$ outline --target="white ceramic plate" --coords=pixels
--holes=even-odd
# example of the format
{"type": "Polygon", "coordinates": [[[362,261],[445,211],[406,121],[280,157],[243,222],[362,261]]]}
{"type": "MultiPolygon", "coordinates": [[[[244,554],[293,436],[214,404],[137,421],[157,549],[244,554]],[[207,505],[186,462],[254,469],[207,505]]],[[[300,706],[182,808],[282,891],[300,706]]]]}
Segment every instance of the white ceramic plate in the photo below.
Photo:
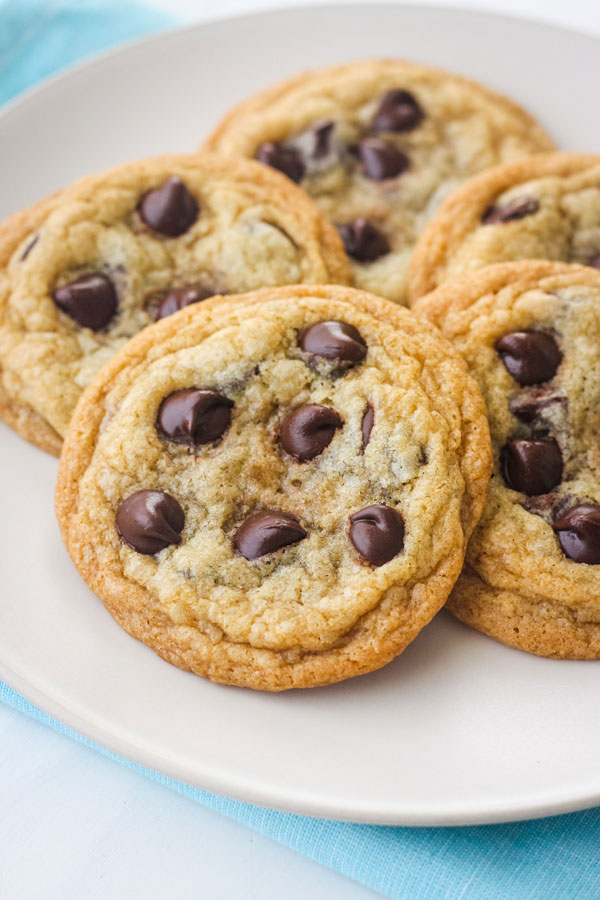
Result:
{"type": "MultiPolygon", "coordinates": [[[[441,614],[400,658],[380,672],[325,689],[270,695],[217,686],[171,667],[121,631],[81,581],[62,546],[53,515],[53,486],[57,462],[0,428],[1,563],[0,614],[0,676],[40,707],[90,738],[138,762],[200,787],[286,810],[341,819],[407,825],[439,825],[495,822],[572,810],[600,803],[600,664],[546,661],[501,646],[441,614]]],[[[166,151],[191,150],[230,105],[249,93],[302,68],[377,55],[408,57],[461,72],[512,96],[537,115],[563,148],[600,150],[600,120],[589,99],[600,79],[600,41],[549,26],[475,13],[426,8],[370,5],[272,12],[207,24],[146,40],[100,58],[46,84],[6,110],[0,120],[0,215],[8,214],[81,175],[131,158],[166,151]]]]}

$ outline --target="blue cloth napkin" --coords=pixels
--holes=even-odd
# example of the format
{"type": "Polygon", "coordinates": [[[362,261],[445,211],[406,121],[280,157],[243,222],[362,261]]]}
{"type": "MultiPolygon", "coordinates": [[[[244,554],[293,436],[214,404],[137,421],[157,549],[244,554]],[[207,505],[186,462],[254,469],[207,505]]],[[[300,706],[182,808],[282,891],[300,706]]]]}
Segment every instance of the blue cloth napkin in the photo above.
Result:
{"type": "MultiPolygon", "coordinates": [[[[160,783],[370,887],[393,900],[598,900],[600,896],[600,809],[529,822],[493,826],[453,828],[401,828],[366,826],[313,819],[256,807],[193,788],[137,765],[90,741],[56,721],[0,682],[0,701],[160,783]]],[[[124,0],[74,0],[70,2],[43,2],[39,0],[0,0],[0,103],[54,71],[85,56],[135,36],[151,32],[169,23],[165,15],[124,0]]]]}

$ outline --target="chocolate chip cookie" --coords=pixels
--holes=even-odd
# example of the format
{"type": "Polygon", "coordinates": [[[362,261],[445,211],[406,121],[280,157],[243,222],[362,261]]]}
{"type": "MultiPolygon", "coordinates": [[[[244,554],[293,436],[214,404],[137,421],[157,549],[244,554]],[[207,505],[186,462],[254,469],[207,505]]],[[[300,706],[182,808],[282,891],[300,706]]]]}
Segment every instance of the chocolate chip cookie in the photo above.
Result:
{"type": "Polygon", "coordinates": [[[183,307],[217,293],[235,293],[272,285],[295,283],[349,282],[350,271],[341,240],[308,197],[285,177],[254,162],[225,160],[212,156],[189,155],[148,159],[87,178],[0,225],[0,416],[20,434],[47,451],[58,454],[71,414],[81,393],[104,362],[143,327],[183,307]]]}
{"type": "Polygon", "coordinates": [[[545,259],[582,264],[600,268],[600,156],[574,153],[541,154],[524,160],[496,167],[473,178],[457,189],[445,200],[417,243],[409,271],[409,294],[412,303],[450,278],[490,264],[528,259],[545,259]]]}
{"type": "Polygon", "coordinates": [[[492,435],[494,468],[484,513],[470,543],[464,571],[449,599],[448,607],[461,620],[507,644],[547,657],[587,659],[600,656],[600,272],[581,266],[532,261],[491,266],[467,276],[449,281],[420,301],[414,309],[436,324],[463,354],[485,397],[492,435]]]}
{"type": "Polygon", "coordinates": [[[522,108],[477,84],[447,73],[402,60],[373,60],[304,73],[254,96],[229,113],[204,146],[229,155],[252,157],[279,170],[306,189],[340,233],[352,263],[355,285],[405,305],[407,301],[407,269],[417,236],[434,213],[440,201],[461,182],[484,169],[534,153],[554,149],[551,140],[522,108]]]}
{"type": "Polygon", "coordinates": [[[466,543],[482,508],[492,461],[483,399],[461,358],[433,327],[385,300],[343,287],[291,287],[266,290],[234,298],[213,298],[162,320],[139,334],[103,368],[81,399],[66,437],[58,479],[56,506],[64,541],[79,571],[121,626],[173,664],[220,682],[271,690],[326,684],[378,668],[400,653],[445,601],[461,569],[466,543]]]}

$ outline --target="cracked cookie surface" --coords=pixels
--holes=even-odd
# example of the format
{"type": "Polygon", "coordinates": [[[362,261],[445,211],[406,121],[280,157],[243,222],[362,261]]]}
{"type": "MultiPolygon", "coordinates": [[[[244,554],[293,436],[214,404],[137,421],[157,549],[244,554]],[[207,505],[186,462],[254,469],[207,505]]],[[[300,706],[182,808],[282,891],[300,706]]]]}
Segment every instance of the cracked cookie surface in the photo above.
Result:
{"type": "Polygon", "coordinates": [[[498,265],[449,281],[417,303],[414,311],[438,325],[464,356],[484,395],[489,417],[495,465],[484,512],[468,548],[465,568],[447,604],[456,617],[505,643],[543,656],[585,659],[600,658],[600,274],[592,268],[556,263],[530,261],[498,265]]]}
{"type": "Polygon", "coordinates": [[[230,155],[254,157],[286,173],[310,194],[331,222],[338,226],[353,266],[355,285],[406,305],[407,270],[415,241],[441,201],[455,186],[488,167],[554,148],[551,141],[530,116],[512,102],[471,81],[438,70],[399,60],[374,60],[303,73],[250,98],[231,111],[206,142],[206,148],[230,155]]]}
{"type": "Polygon", "coordinates": [[[57,513],[65,543],[80,573],[123,627],[171,662],[217,681],[270,690],[325,684],[378,668],[399,654],[442,605],[460,571],[466,543],[483,506],[491,459],[483,401],[462,360],[432,327],[379,297],[340,287],[270,289],[234,298],[214,298],[153,325],[135,338],[105,367],[81,399],[65,441],[57,488],[57,513]]]}
{"type": "Polygon", "coordinates": [[[81,393],[102,365],[143,327],[189,303],[201,301],[214,294],[237,293],[267,286],[292,283],[348,282],[351,273],[339,237],[308,198],[283,176],[249,161],[227,161],[208,155],[157,157],[118,167],[101,175],[90,176],[27,211],[15,215],[0,226],[0,416],[22,436],[57,455],[72,412],[81,393]]]}
{"type": "Polygon", "coordinates": [[[545,259],[600,267],[600,156],[574,153],[553,153],[496,167],[473,178],[457,189],[443,202],[417,243],[409,270],[409,291],[411,303],[451,278],[491,264],[529,259],[545,259]]]}

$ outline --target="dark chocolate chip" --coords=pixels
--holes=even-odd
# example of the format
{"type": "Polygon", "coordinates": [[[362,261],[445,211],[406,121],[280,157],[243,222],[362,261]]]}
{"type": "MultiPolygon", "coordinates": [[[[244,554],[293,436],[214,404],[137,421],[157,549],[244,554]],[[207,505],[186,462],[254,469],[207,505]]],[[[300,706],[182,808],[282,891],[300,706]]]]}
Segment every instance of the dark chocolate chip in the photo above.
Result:
{"type": "Polygon", "coordinates": [[[406,90],[394,89],[385,94],[373,119],[371,127],[375,131],[404,132],[410,131],[417,127],[424,118],[424,111],[414,96],[406,90]]]}
{"type": "Polygon", "coordinates": [[[332,141],[333,141],[334,121],[327,121],[318,125],[313,128],[314,142],[314,146],[311,154],[313,159],[318,160],[327,157],[332,151],[333,146],[332,141]]]}
{"type": "Polygon", "coordinates": [[[406,154],[390,142],[377,138],[367,138],[360,141],[358,149],[359,155],[362,165],[363,174],[370,179],[379,181],[395,177],[405,171],[409,166],[410,162],[406,154]]]}
{"type": "Polygon", "coordinates": [[[543,416],[545,410],[558,405],[565,407],[567,402],[565,397],[549,389],[541,388],[534,388],[530,393],[516,396],[509,401],[509,408],[511,413],[520,421],[526,423],[530,423],[543,416]]]}
{"type": "Polygon", "coordinates": [[[372,262],[389,253],[391,248],[385,236],[368,220],[364,218],[358,218],[353,222],[336,226],[348,255],[360,262],[372,262]]]}
{"type": "Polygon", "coordinates": [[[518,220],[535,213],[539,210],[539,202],[535,198],[526,197],[522,198],[518,198],[504,205],[493,205],[487,208],[482,217],[482,224],[487,225],[503,223],[518,220]]]}
{"type": "Polygon", "coordinates": [[[80,277],[55,289],[52,296],[57,306],[79,325],[97,331],[106,327],[114,316],[117,308],[117,296],[113,283],[107,276],[97,273],[91,273],[80,277]]]}
{"type": "Polygon", "coordinates": [[[553,526],[564,554],[574,562],[600,565],[600,505],[592,503],[583,503],[571,509],[554,521],[553,526]]]}
{"type": "Polygon", "coordinates": [[[170,545],[179,544],[185,521],[184,513],[178,501],[166,492],[151,490],[141,490],[132,494],[120,503],[116,516],[116,529],[123,541],[138,552],[147,555],[153,555],[170,545]]]}
{"type": "Polygon", "coordinates": [[[295,516],[276,510],[267,509],[251,515],[241,526],[236,533],[233,540],[234,548],[249,561],[272,553],[307,538],[307,533],[300,525],[295,516]]]}
{"type": "Polygon", "coordinates": [[[360,555],[372,565],[378,567],[388,562],[402,551],[404,544],[404,520],[400,513],[390,507],[382,505],[375,505],[366,507],[350,516],[350,539],[353,545],[360,555]]]}
{"type": "Polygon", "coordinates": [[[158,301],[155,316],[156,320],[169,316],[189,305],[202,301],[213,295],[215,292],[200,285],[189,285],[184,287],[174,288],[159,298],[150,298],[158,301]]]}
{"type": "Polygon", "coordinates": [[[344,321],[320,321],[306,328],[299,336],[299,345],[302,350],[312,355],[323,357],[329,360],[354,364],[363,360],[367,352],[367,346],[359,331],[353,326],[344,321]]]}
{"type": "Polygon", "coordinates": [[[562,355],[553,336],[545,331],[524,330],[506,334],[496,341],[495,348],[499,353],[506,368],[513,378],[522,386],[542,383],[553,378],[562,359],[562,355]]]}
{"type": "Polygon", "coordinates": [[[501,469],[506,484],[511,488],[531,496],[548,493],[561,482],[563,468],[561,452],[555,440],[547,438],[530,440],[516,439],[508,441],[501,451],[501,469]]]}
{"type": "Polygon", "coordinates": [[[21,261],[26,260],[32,250],[39,240],[39,237],[36,233],[28,243],[23,252],[21,256],[21,261]]]}
{"type": "Polygon", "coordinates": [[[227,396],[213,390],[191,388],[174,391],[161,402],[157,417],[157,427],[162,434],[176,443],[194,446],[210,443],[220,439],[231,424],[231,410],[234,404],[227,396]]]}
{"type": "Polygon", "coordinates": [[[362,449],[364,451],[369,442],[374,422],[374,409],[371,404],[367,404],[364,410],[361,423],[362,439],[362,449]]]}
{"type": "Polygon", "coordinates": [[[586,265],[600,270],[600,253],[598,253],[593,256],[587,261],[586,265]]]}
{"type": "Polygon", "coordinates": [[[305,172],[305,167],[300,152],[294,148],[271,142],[267,142],[260,145],[257,151],[256,158],[262,163],[276,169],[286,175],[293,181],[297,183],[301,181],[305,172]]]}
{"type": "Polygon", "coordinates": [[[169,237],[177,237],[185,233],[193,225],[197,218],[199,210],[197,202],[181,179],[175,176],[165,181],[162,186],[145,194],[142,198],[139,205],[139,212],[142,219],[150,228],[169,237]]]}
{"type": "Polygon", "coordinates": [[[300,462],[311,460],[323,452],[332,440],[337,429],[343,427],[343,421],[340,415],[332,408],[317,404],[306,404],[293,410],[287,414],[281,423],[279,433],[281,444],[284,450],[300,462]]]}

